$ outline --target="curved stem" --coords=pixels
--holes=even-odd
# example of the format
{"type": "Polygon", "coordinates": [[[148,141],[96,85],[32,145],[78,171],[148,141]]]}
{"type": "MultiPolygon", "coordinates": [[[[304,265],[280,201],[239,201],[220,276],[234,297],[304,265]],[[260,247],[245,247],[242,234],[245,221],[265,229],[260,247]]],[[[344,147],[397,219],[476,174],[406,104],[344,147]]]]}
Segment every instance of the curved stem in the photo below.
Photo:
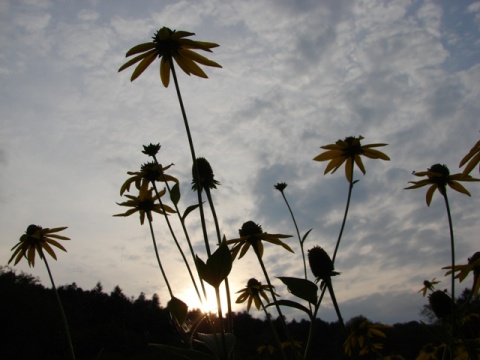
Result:
{"type": "Polygon", "coordinates": [[[453,227],[450,208],[448,199],[446,191],[446,187],[444,190],[444,196],[449,225],[450,238],[451,252],[451,266],[452,270],[451,279],[451,296],[453,303],[451,316],[451,330],[453,336],[454,322],[455,318],[454,314],[455,310],[455,271],[454,272],[455,266],[455,247],[453,227]]]}
{"type": "Polygon", "coordinates": [[[346,335],[346,329],[343,318],[341,314],[335,294],[333,290],[333,285],[332,287],[331,279],[327,279],[329,280],[325,282],[330,294],[335,310],[337,314],[338,319],[343,330],[346,335]]]}
{"type": "Polygon", "coordinates": [[[175,297],[174,296],[169,283],[167,277],[165,273],[159,256],[157,247],[154,233],[153,229],[152,222],[148,216],[147,217],[149,221],[150,230],[154,247],[155,252],[158,264],[162,274],[165,281],[171,298],[175,297]]]}
{"type": "Polygon", "coordinates": [[[58,304],[62,319],[63,326],[67,339],[71,357],[75,360],[75,355],[72,342],[68,324],[62,303],[60,298],[56,287],[46,258],[44,255],[41,247],[37,247],[41,258],[43,259],[46,266],[47,270],[56,298],[58,304]]]}
{"type": "MultiPolygon", "coordinates": [[[[172,58],[169,59],[173,78],[174,80],[176,91],[179,102],[189,143],[193,166],[196,173],[198,180],[200,177],[198,172],[198,168],[196,162],[196,157],[192,138],[185,109],[184,107],[182,98],[176,74],[174,63],[172,58]]],[[[208,257],[211,255],[206,227],[204,212],[202,202],[201,192],[197,191],[197,195],[198,201],[201,220],[202,228],[205,244],[206,249],[208,257]]]]}

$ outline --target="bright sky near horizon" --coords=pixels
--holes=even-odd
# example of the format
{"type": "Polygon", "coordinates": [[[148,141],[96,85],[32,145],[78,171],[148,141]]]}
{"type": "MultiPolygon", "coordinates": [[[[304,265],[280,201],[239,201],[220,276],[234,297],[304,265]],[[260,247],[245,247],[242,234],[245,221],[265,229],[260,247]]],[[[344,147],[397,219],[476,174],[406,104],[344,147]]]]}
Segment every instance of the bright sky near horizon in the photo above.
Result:
{"type": "MultiPolygon", "coordinates": [[[[48,227],[69,226],[64,234],[73,240],[65,243],[68,252],[57,251],[58,260],[50,263],[57,285],[75,283],[85,289],[92,289],[99,280],[109,292],[118,284],[127,296],[158,293],[164,306],[169,296],[156,262],[147,224],[141,227],[136,214],[125,219],[111,216],[125,211],[118,191],[130,172],[149,160],[141,152],[143,144],[161,143],[159,159],[164,165],[175,163],[168,173],[181,179],[183,209],[195,202],[196,196],[191,191],[191,162],[187,139],[173,84],[165,90],[158,77],[158,61],[131,84],[131,69],[116,73],[130,47],[150,40],[155,31],[163,26],[197,33],[192,39],[219,43],[208,57],[224,67],[205,69],[209,79],[178,75],[197,155],[208,159],[221,185],[213,193],[222,231],[227,238],[236,238],[243,223],[252,219],[270,233],[296,234],[281,194],[272,187],[279,182],[289,183],[285,191],[302,234],[312,228],[305,249],[318,245],[332,254],[341,224],[348,188],[343,170],[323,176],[326,164],[311,160],[322,151],[319,147],[349,136],[365,136],[363,143],[389,143],[382,149],[392,161],[365,159],[366,176],[357,171],[350,211],[335,267],[342,274],[334,279],[334,287],[345,320],[362,313],[373,321],[391,323],[418,320],[422,305],[428,301],[418,293],[424,279],[441,279],[440,289],[449,288],[449,280],[441,268],[450,264],[450,243],[444,202],[437,192],[429,208],[425,202],[426,189],[403,190],[413,178],[412,171],[422,171],[436,163],[446,164],[452,173],[459,172],[458,163],[480,137],[480,1],[373,0],[351,1],[267,1],[148,1],[0,0],[0,228],[0,265],[6,266],[11,250],[30,223],[48,227]]],[[[478,249],[480,184],[466,183],[472,197],[449,191],[456,241],[456,260],[462,264],[478,249]]],[[[194,308],[197,304],[190,280],[160,215],[154,221],[160,254],[175,295],[194,308]]],[[[266,243],[264,261],[281,298],[291,298],[278,276],[302,276],[303,267],[297,238],[286,239],[296,254],[266,243]]],[[[235,263],[231,276],[232,293],[242,289],[250,277],[266,282],[252,251],[235,263]]],[[[196,212],[187,219],[199,256],[206,260],[196,212]]],[[[14,268],[38,276],[44,285],[50,286],[46,270],[40,261],[31,269],[24,260],[14,268]]],[[[318,317],[330,321],[337,319],[329,298],[325,299],[318,317]]],[[[304,317],[297,312],[286,312],[288,319],[304,317]]],[[[252,316],[264,316],[252,308],[252,316]]],[[[215,233],[210,219],[211,240],[215,233]]],[[[245,303],[234,310],[246,310],[245,303]]],[[[469,279],[458,290],[470,285],[469,279]]]]}

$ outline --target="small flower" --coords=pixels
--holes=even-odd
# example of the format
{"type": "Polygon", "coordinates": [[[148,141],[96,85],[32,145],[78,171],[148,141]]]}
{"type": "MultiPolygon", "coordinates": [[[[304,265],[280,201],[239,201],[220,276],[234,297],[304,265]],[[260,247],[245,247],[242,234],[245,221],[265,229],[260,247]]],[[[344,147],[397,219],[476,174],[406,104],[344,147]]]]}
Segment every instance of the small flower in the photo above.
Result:
{"type": "Polygon", "coordinates": [[[434,285],[435,285],[441,282],[437,281],[436,282],[436,278],[433,278],[432,281],[425,280],[423,283],[424,287],[417,292],[422,292],[422,294],[425,298],[427,290],[434,291],[434,285]]]}
{"type": "Polygon", "coordinates": [[[334,271],[334,265],[331,259],[324,249],[318,246],[316,246],[309,250],[308,251],[308,258],[311,270],[313,274],[316,278],[315,282],[322,281],[326,282],[330,281],[331,276],[339,275],[339,273],[334,271]]]}
{"type": "Polygon", "coordinates": [[[386,146],[387,144],[380,143],[367,145],[361,145],[360,141],[364,139],[363,135],[358,137],[349,136],[343,140],[338,140],[335,144],[331,144],[323,146],[320,148],[327,150],[314,158],[315,161],[329,161],[325,170],[324,175],[331,171],[332,175],[346,161],[345,170],[347,180],[351,183],[352,179],[353,161],[365,175],[366,171],[361,158],[362,155],[372,159],[390,160],[390,158],[384,153],[371,148],[386,146]]]}
{"type": "MultiPolygon", "coordinates": [[[[461,167],[466,164],[467,164],[463,171],[462,175],[467,175],[472,171],[474,167],[480,163],[480,139],[471,149],[467,155],[460,161],[459,167],[461,167]]],[[[480,168],[479,166],[479,170],[480,172],[480,168]]]]}
{"type": "Polygon", "coordinates": [[[262,285],[259,281],[254,278],[252,278],[247,282],[247,286],[236,293],[240,293],[240,294],[236,301],[237,304],[242,303],[248,300],[247,305],[247,313],[250,308],[253,301],[258,311],[261,306],[261,301],[260,296],[268,303],[269,299],[265,291],[270,291],[270,287],[267,285],[262,285]]]}
{"type": "Polygon", "coordinates": [[[225,243],[229,244],[235,244],[231,250],[232,258],[235,259],[239,251],[240,251],[239,259],[243,257],[251,245],[261,258],[263,255],[263,245],[262,240],[280,246],[293,253],[293,250],[286,244],[279,239],[292,237],[291,235],[277,234],[270,234],[263,231],[261,226],[252,221],[248,221],[242,225],[242,227],[239,231],[240,238],[229,240],[225,243]]]}
{"type": "Polygon", "coordinates": [[[174,60],[187,75],[192,74],[204,78],[209,78],[205,73],[196,63],[208,66],[221,68],[221,65],[191,50],[196,49],[211,52],[211,49],[219,46],[218,44],[200,41],[196,41],[186,38],[196,34],[189,32],[172,30],[166,27],[163,27],[154,34],[152,42],[144,43],[135,46],[126,53],[126,57],[137,55],[119,68],[119,72],[139,62],[131,77],[131,81],[134,81],[157,57],[161,59],[160,64],[160,77],[162,82],[165,87],[169,86],[171,68],[174,60]]]}
{"type": "Polygon", "coordinates": [[[366,355],[371,352],[377,352],[383,348],[383,344],[379,342],[379,338],[387,338],[383,331],[383,330],[390,327],[390,326],[378,323],[374,323],[361,316],[354,319],[349,326],[349,334],[343,345],[345,354],[351,357],[353,352],[361,356],[366,355]]]}
{"type": "Polygon", "coordinates": [[[429,207],[434,193],[437,188],[444,197],[446,194],[447,185],[454,190],[469,196],[471,195],[459,181],[466,181],[470,182],[475,181],[480,181],[480,179],[475,179],[468,175],[464,176],[461,173],[450,175],[449,169],[444,165],[440,164],[433,164],[427,171],[419,172],[413,172],[414,175],[420,177],[427,176],[427,178],[419,181],[410,181],[409,183],[414,184],[404,189],[416,189],[425,186],[430,185],[430,187],[427,191],[426,196],[426,202],[429,207]]]}
{"type": "Polygon", "coordinates": [[[274,185],[274,188],[282,193],[283,193],[284,189],[288,186],[287,185],[285,182],[281,182],[274,185]]]}
{"type": "Polygon", "coordinates": [[[170,168],[173,164],[164,167],[160,164],[153,162],[142,164],[140,172],[127,172],[128,175],[133,175],[125,181],[120,190],[120,195],[123,195],[124,191],[129,191],[132,183],[134,183],[137,189],[147,188],[149,183],[155,181],[160,181],[164,182],[171,181],[178,183],[178,179],[172,176],[165,173],[166,170],[170,168]]]}
{"type": "Polygon", "coordinates": [[[8,262],[9,265],[15,257],[14,265],[18,264],[22,257],[26,257],[26,258],[30,267],[35,265],[35,254],[37,251],[41,259],[43,258],[43,250],[45,250],[50,256],[56,260],[57,258],[55,253],[50,245],[52,245],[66,252],[66,249],[54,239],[63,240],[70,240],[70,238],[56,234],[55,233],[65,230],[68,227],[48,228],[42,228],[41,226],[33,225],[29,225],[25,234],[20,237],[20,241],[10,250],[14,251],[8,262]]]}
{"type": "MultiPolygon", "coordinates": [[[[473,294],[477,297],[480,287],[480,252],[476,252],[475,254],[468,258],[468,264],[462,265],[455,265],[453,272],[459,272],[455,277],[461,282],[466,278],[471,271],[473,271],[474,277],[473,294]]],[[[446,276],[452,274],[452,266],[448,266],[441,269],[449,269],[445,275],[446,276]]]]}
{"type": "Polygon", "coordinates": [[[209,162],[203,157],[196,158],[196,163],[192,166],[192,190],[197,191],[197,189],[203,190],[204,189],[216,189],[216,185],[220,185],[219,181],[215,180],[213,170],[209,162]],[[197,181],[197,174],[195,168],[195,164],[197,168],[200,181],[197,181]]]}
{"type": "Polygon", "coordinates": [[[132,207],[124,213],[113,215],[114,216],[121,216],[125,217],[133,214],[138,211],[140,216],[140,222],[143,226],[146,214],[149,220],[149,221],[153,221],[152,212],[155,212],[160,214],[171,213],[175,213],[175,210],[164,204],[163,206],[155,202],[166,193],[165,189],[158,193],[157,195],[153,196],[153,188],[148,190],[140,191],[138,196],[125,195],[129,200],[125,202],[116,204],[123,206],[132,207]]]}
{"type": "Polygon", "coordinates": [[[440,290],[436,290],[429,295],[428,299],[432,310],[439,319],[442,319],[451,314],[453,306],[453,302],[449,295],[444,292],[440,290]]]}
{"type": "Polygon", "coordinates": [[[159,151],[161,147],[162,146],[158,143],[159,144],[154,144],[150,143],[149,145],[143,145],[144,150],[141,152],[147,155],[152,157],[156,156],[159,151]]]}

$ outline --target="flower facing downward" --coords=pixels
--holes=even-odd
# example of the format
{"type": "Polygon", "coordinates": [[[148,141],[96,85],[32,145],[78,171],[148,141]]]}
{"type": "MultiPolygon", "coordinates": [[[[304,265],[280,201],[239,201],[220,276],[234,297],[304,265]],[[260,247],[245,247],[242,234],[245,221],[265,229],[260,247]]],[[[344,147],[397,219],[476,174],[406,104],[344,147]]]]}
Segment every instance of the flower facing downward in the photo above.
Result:
{"type": "Polygon", "coordinates": [[[141,191],[140,191],[138,196],[125,195],[129,200],[125,202],[116,204],[123,206],[132,207],[124,213],[113,215],[114,216],[121,216],[125,217],[133,214],[138,211],[140,216],[140,222],[143,226],[146,214],[150,222],[153,221],[152,212],[155,212],[161,214],[171,213],[175,213],[175,210],[164,204],[160,205],[161,204],[155,202],[166,193],[166,189],[160,191],[157,195],[153,196],[153,188],[141,191]]]}
{"type": "Polygon", "coordinates": [[[66,252],[66,249],[54,239],[63,240],[71,240],[67,237],[63,236],[54,233],[67,229],[67,227],[49,228],[45,228],[35,225],[29,225],[25,234],[20,237],[20,241],[10,250],[15,250],[9,260],[9,265],[15,258],[14,265],[15,265],[20,261],[22,257],[26,257],[26,258],[30,267],[35,265],[35,253],[38,252],[41,259],[44,250],[56,260],[56,255],[51,246],[52,245],[66,252]]]}
{"type": "Polygon", "coordinates": [[[251,278],[247,283],[247,286],[236,293],[240,293],[240,294],[236,301],[237,304],[247,301],[247,313],[251,306],[253,301],[258,311],[261,306],[261,300],[260,295],[268,304],[268,297],[265,291],[270,291],[270,287],[267,285],[263,285],[257,280],[255,278],[251,278]]]}
{"type": "Polygon", "coordinates": [[[119,72],[139,62],[131,77],[131,81],[134,81],[157,57],[161,59],[160,64],[160,77],[162,82],[165,87],[169,86],[171,68],[174,60],[185,73],[189,75],[192,74],[203,78],[207,78],[206,74],[197,64],[208,66],[221,68],[221,65],[191,50],[191,49],[200,50],[211,52],[211,49],[219,46],[218,44],[200,41],[195,41],[187,38],[196,34],[189,32],[172,30],[166,27],[163,27],[154,34],[152,42],[144,43],[135,46],[126,53],[126,57],[137,55],[119,68],[119,72]]]}
{"type": "Polygon", "coordinates": [[[447,185],[454,190],[469,196],[471,196],[467,189],[459,182],[462,181],[480,181],[480,179],[475,179],[468,175],[463,175],[459,173],[458,174],[450,175],[449,169],[444,165],[440,164],[434,164],[426,171],[413,173],[415,176],[422,177],[426,176],[428,178],[417,181],[410,181],[409,183],[414,184],[404,189],[414,189],[429,185],[430,186],[426,194],[426,202],[428,206],[430,205],[434,192],[438,189],[441,195],[445,196],[446,194],[447,185]]]}
{"type": "Polygon", "coordinates": [[[216,189],[216,185],[220,185],[219,181],[215,180],[213,170],[209,162],[203,157],[197,158],[195,163],[192,167],[192,190],[197,191],[199,188],[201,192],[204,189],[216,189]],[[195,165],[196,165],[198,173],[199,179],[197,179],[195,165]]]}
{"type": "Polygon", "coordinates": [[[425,280],[423,283],[424,287],[417,292],[422,292],[423,297],[425,297],[427,292],[427,290],[434,291],[434,285],[441,283],[434,278],[433,277],[432,281],[425,280]]]}
{"type": "MultiPolygon", "coordinates": [[[[464,265],[455,265],[453,272],[459,272],[455,277],[461,282],[467,277],[469,273],[473,271],[474,276],[473,285],[473,295],[477,296],[480,289],[480,252],[476,252],[475,254],[468,258],[468,264],[464,265]]],[[[446,276],[452,274],[452,266],[449,266],[441,268],[450,270],[444,275],[446,276]]]]}
{"type": "Polygon", "coordinates": [[[135,183],[136,188],[140,190],[145,190],[148,186],[150,182],[159,181],[165,182],[172,181],[178,183],[178,179],[172,176],[165,173],[173,164],[163,167],[162,165],[155,162],[149,162],[142,165],[140,172],[127,172],[127,174],[132,176],[125,181],[120,190],[120,195],[123,195],[124,191],[129,191],[132,183],[135,183]]]}
{"type": "Polygon", "coordinates": [[[321,280],[324,282],[329,282],[331,277],[340,274],[334,271],[334,265],[332,261],[329,256],[324,249],[318,246],[316,246],[309,250],[308,251],[308,258],[310,267],[313,274],[316,278],[315,283],[321,280]]]}
{"type": "Polygon", "coordinates": [[[240,251],[239,259],[243,257],[248,250],[251,245],[261,258],[263,255],[263,245],[262,240],[280,246],[293,253],[293,250],[286,244],[279,239],[292,237],[291,235],[275,234],[270,234],[263,231],[261,226],[252,221],[248,221],[242,225],[242,227],[239,231],[240,238],[229,240],[228,239],[227,244],[235,244],[231,250],[232,257],[234,260],[240,251]]]}
{"type": "Polygon", "coordinates": [[[314,158],[315,161],[329,161],[325,170],[324,174],[331,172],[332,174],[346,162],[345,167],[345,172],[347,180],[352,184],[352,179],[353,163],[355,163],[364,175],[366,171],[361,158],[362,155],[372,159],[391,160],[386,154],[372,148],[386,146],[387,144],[380,143],[365,145],[361,145],[361,140],[365,139],[363,136],[355,137],[351,136],[342,140],[338,140],[335,144],[331,144],[323,146],[320,148],[327,150],[314,158]]]}

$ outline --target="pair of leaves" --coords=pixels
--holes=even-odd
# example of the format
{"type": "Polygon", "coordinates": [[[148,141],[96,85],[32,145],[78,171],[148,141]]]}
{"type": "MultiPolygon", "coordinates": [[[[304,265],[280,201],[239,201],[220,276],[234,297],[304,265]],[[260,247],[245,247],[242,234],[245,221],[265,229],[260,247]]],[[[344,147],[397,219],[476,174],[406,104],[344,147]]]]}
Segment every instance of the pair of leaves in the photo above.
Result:
{"type": "MultiPolygon", "coordinates": [[[[170,190],[170,198],[172,202],[176,205],[178,205],[178,203],[181,197],[180,192],[179,185],[180,184],[176,183],[175,184],[170,190]]],[[[198,204],[196,204],[188,207],[187,208],[182,216],[182,220],[184,221],[188,214],[197,208],[198,208],[198,204]]]]}
{"type": "Polygon", "coordinates": [[[199,275],[204,281],[208,283],[215,288],[218,288],[221,283],[229,274],[232,268],[232,263],[233,263],[229,248],[224,239],[216,251],[207,259],[206,263],[202,260],[196,255],[195,261],[199,275]]]}

